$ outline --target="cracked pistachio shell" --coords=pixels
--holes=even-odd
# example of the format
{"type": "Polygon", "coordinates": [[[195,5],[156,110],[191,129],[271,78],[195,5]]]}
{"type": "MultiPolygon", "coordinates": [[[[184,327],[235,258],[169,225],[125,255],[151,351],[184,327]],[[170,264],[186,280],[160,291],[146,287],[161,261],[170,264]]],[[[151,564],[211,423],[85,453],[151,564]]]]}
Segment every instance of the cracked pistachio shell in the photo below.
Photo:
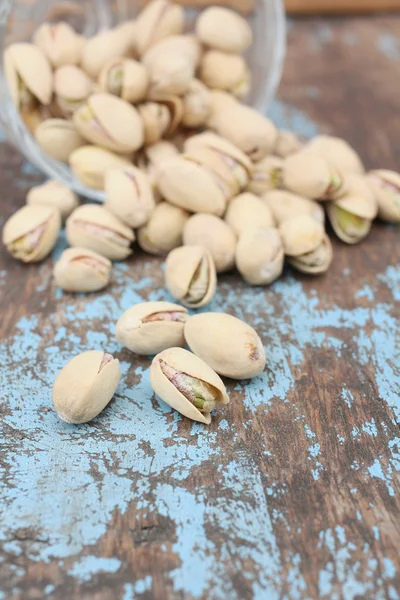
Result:
{"type": "Polygon", "coordinates": [[[137,110],[127,102],[111,94],[103,93],[98,93],[90,96],[86,102],[74,113],[73,121],[77,129],[85,139],[113,151],[123,153],[133,152],[142,146],[144,139],[143,123],[137,110]]]}
{"type": "Polygon", "coordinates": [[[125,158],[100,147],[90,145],[86,145],[79,148],[70,154],[69,163],[74,173],[84,185],[100,190],[104,190],[104,180],[106,172],[110,169],[117,168],[124,168],[132,164],[125,158]]]}
{"type": "Polygon", "coordinates": [[[145,145],[153,144],[159,141],[164,136],[173,133],[177,128],[181,121],[183,114],[183,104],[182,99],[177,96],[165,96],[156,102],[150,101],[142,104],[138,106],[139,113],[142,119],[144,131],[144,141],[145,145]]]}
{"type": "Polygon", "coordinates": [[[190,151],[199,148],[204,148],[211,151],[224,163],[229,167],[240,183],[240,187],[244,187],[253,170],[253,166],[251,161],[247,155],[231,142],[212,132],[207,131],[200,134],[190,137],[184,144],[185,151],[190,151]],[[241,172],[237,167],[241,167],[243,172],[241,172]]]}
{"type": "Polygon", "coordinates": [[[33,43],[40,48],[54,68],[57,68],[66,65],[79,65],[82,56],[82,52],[85,41],[83,37],[76,33],[72,27],[66,22],[59,22],[55,24],[51,23],[43,23],[36,31],[33,37],[33,43]]]}
{"type": "Polygon", "coordinates": [[[184,112],[183,114],[182,123],[185,127],[196,128],[205,124],[211,113],[212,107],[212,100],[210,91],[202,82],[197,79],[192,79],[189,85],[188,89],[183,97],[184,112]]]}
{"type": "Polygon", "coordinates": [[[190,308],[198,308],[206,305],[211,301],[215,293],[217,280],[214,262],[211,254],[206,248],[199,246],[181,246],[171,251],[168,255],[165,266],[165,280],[166,286],[172,296],[184,305],[190,308]]]}
{"type": "Polygon", "coordinates": [[[335,200],[335,204],[341,208],[361,218],[371,220],[375,219],[378,213],[378,204],[367,178],[362,175],[348,174],[346,178],[347,192],[345,195],[335,200]]]}
{"type": "Polygon", "coordinates": [[[93,37],[87,39],[83,48],[81,66],[92,79],[97,80],[105,63],[111,59],[123,57],[128,55],[132,47],[132,39],[124,25],[100,33],[93,37]]]}
{"type": "Polygon", "coordinates": [[[283,160],[276,156],[270,155],[255,164],[247,187],[248,191],[254,194],[261,195],[272,190],[277,189],[281,186],[283,160]]]}
{"type": "Polygon", "coordinates": [[[72,116],[75,111],[84,103],[92,92],[93,88],[93,82],[80,67],[72,65],[65,65],[57,69],[54,73],[54,89],[56,96],[56,101],[63,114],[67,117],[72,116]]]}
{"type": "Polygon", "coordinates": [[[187,311],[184,307],[168,302],[158,301],[160,302],[146,302],[134,305],[121,316],[116,325],[116,337],[119,343],[130,350],[140,355],[154,355],[168,348],[185,346],[184,332],[184,324],[188,317],[187,311]]]}
{"type": "Polygon", "coordinates": [[[230,402],[224,384],[218,375],[201,359],[183,348],[169,348],[160,353],[153,359],[150,371],[150,382],[154,393],[170,406],[188,418],[206,424],[211,424],[210,411],[220,404],[224,405],[230,402]]]}
{"type": "Polygon", "coordinates": [[[322,241],[313,251],[296,257],[289,257],[288,260],[289,264],[298,271],[306,274],[315,275],[323,274],[328,270],[333,258],[333,254],[332,245],[326,233],[322,241]]]}
{"type": "Polygon", "coordinates": [[[314,138],[304,145],[303,150],[312,154],[326,159],[332,168],[337,170],[346,176],[346,173],[364,174],[365,170],[360,158],[350,145],[344,140],[335,137],[322,135],[314,138]]]}
{"type": "Polygon", "coordinates": [[[137,28],[136,47],[140,56],[147,52],[149,48],[167,37],[177,35],[183,33],[184,23],[184,11],[182,7],[167,0],[152,0],[139,14],[136,21],[137,28]]]}
{"type": "Polygon", "coordinates": [[[99,77],[99,84],[103,91],[117,96],[128,102],[135,103],[145,100],[149,83],[149,78],[147,70],[142,64],[132,59],[126,58],[113,58],[104,65],[99,77]]]}
{"type": "Polygon", "coordinates": [[[98,291],[106,287],[110,282],[112,264],[109,260],[101,255],[86,248],[74,247],[65,250],[58,261],[54,266],[53,273],[56,285],[66,291],[71,292],[81,292],[85,293],[98,291]]]}
{"type": "Polygon", "coordinates": [[[56,208],[39,204],[37,205],[27,205],[22,207],[7,220],[3,228],[2,240],[7,250],[13,257],[26,263],[38,262],[44,259],[51,251],[55,245],[61,228],[61,218],[60,211],[56,208]]]}
{"type": "Polygon", "coordinates": [[[252,44],[253,38],[251,28],[245,19],[232,10],[225,8],[215,6],[206,9],[201,13],[196,22],[196,33],[201,42],[207,46],[226,52],[233,53],[242,53],[252,44]]]}
{"type": "Polygon", "coordinates": [[[148,99],[156,100],[161,97],[167,95],[182,95],[186,93],[189,88],[190,83],[194,75],[194,66],[185,55],[171,54],[162,54],[157,59],[152,61],[148,69],[150,83],[149,84],[148,99]]]}
{"type": "Polygon", "coordinates": [[[109,170],[105,175],[105,190],[106,198],[105,207],[127,225],[133,228],[142,227],[148,220],[155,207],[155,203],[153,193],[150,182],[147,176],[134,166],[131,166],[124,169],[117,169],[109,170]]]}
{"type": "Polygon", "coordinates": [[[226,199],[229,199],[238,194],[242,188],[242,181],[240,177],[236,177],[236,172],[238,169],[245,183],[249,180],[246,172],[241,167],[237,167],[233,165],[228,165],[221,156],[205,147],[199,147],[184,153],[185,159],[197,164],[207,170],[214,178],[219,187],[223,192],[226,199]]]}
{"type": "Polygon", "coordinates": [[[378,215],[381,220],[392,223],[400,223],[400,174],[389,170],[374,170],[369,173],[367,179],[378,205],[378,215]]]}
{"type": "Polygon", "coordinates": [[[184,155],[170,159],[160,164],[157,181],[157,185],[163,197],[173,204],[192,212],[204,212],[220,216],[224,214],[226,206],[226,191],[220,187],[216,178],[210,171],[190,160],[185,159],[184,155]]]}
{"type": "Polygon", "coordinates": [[[160,202],[155,208],[146,224],[137,230],[138,243],[143,250],[151,254],[158,255],[163,255],[167,254],[172,250],[182,245],[182,238],[184,226],[189,217],[189,213],[183,209],[165,202],[160,202]]]}
{"type": "Polygon", "coordinates": [[[237,196],[230,201],[225,216],[225,220],[239,238],[242,233],[248,229],[253,229],[257,227],[265,228],[274,227],[274,219],[271,211],[267,204],[262,201],[258,196],[250,193],[244,193],[237,196]]]}
{"type": "Polygon", "coordinates": [[[280,225],[279,230],[286,255],[296,257],[314,251],[322,241],[325,233],[323,225],[317,221],[312,217],[308,215],[301,215],[285,221],[280,225]]]}
{"type": "Polygon", "coordinates": [[[136,159],[137,166],[147,175],[151,183],[155,197],[155,202],[159,201],[159,194],[156,188],[156,183],[159,165],[164,161],[176,156],[180,153],[175,146],[170,142],[161,139],[160,141],[145,147],[141,150],[136,159]]]}
{"type": "Polygon", "coordinates": [[[200,66],[199,77],[208,88],[228,91],[238,98],[244,98],[248,93],[250,89],[250,71],[243,57],[235,54],[230,54],[214,50],[210,50],[203,55],[200,66]]]}
{"type": "Polygon", "coordinates": [[[32,103],[31,96],[35,97],[42,105],[49,105],[51,101],[53,88],[53,77],[51,67],[49,61],[40,49],[33,44],[27,43],[16,43],[7,47],[4,54],[4,67],[10,93],[14,103],[21,111],[24,107],[24,104],[28,104],[32,103]]]}
{"type": "Polygon", "coordinates": [[[231,227],[224,221],[220,218],[214,215],[200,213],[190,217],[186,223],[183,232],[183,245],[198,245],[208,249],[213,258],[217,273],[229,271],[235,266],[235,259],[236,237],[231,227]]]}
{"type": "Polygon", "coordinates": [[[70,246],[87,248],[94,251],[111,260],[124,260],[132,253],[131,244],[136,240],[133,231],[125,225],[104,207],[96,204],[84,204],[79,207],[71,214],[66,223],[66,236],[70,246]]]}
{"type": "Polygon", "coordinates": [[[73,123],[64,119],[47,119],[39,124],[35,131],[35,138],[41,148],[53,158],[62,162],[67,162],[73,152],[85,144],[85,141],[76,129],[73,123]]]}
{"type": "Polygon", "coordinates": [[[56,180],[49,180],[43,184],[33,187],[29,191],[26,200],[27,205],[44,205],[56,208],[60,211],[62,218],[65,219],[71,214],[73,210],[79,206],[79,200],[76,194],[64,184],[56,180]]]}
{"type": "Polygon", "coordinates": [[[254,377],[261,374],[265,367],[265,351],[261,340],[255,330],[242,320],[225,313],[215,313],[210,312],[195,315],[189,318],[185,325],[184,335],[188,345],[193,352],[213,368],[219,375],[229,377],[233,379],[245,379],[254,377]]]}
{"type": "Polygon", "coordinates": [[[58,415],[65,422],[75,424],[85,423],[96,417],[109,403],[117,389],[120,379],[120,367],[118,359],[114,359],[111,355],[102,351],[92,350],[75,356],[59,373],[55,381],[52,394],[53,402],[58,415]]]}
{"type": "Polygon", "coordinates": [[[337,205],[336,203],[332,202],[327,205],[327,212],[329,220],[337,237],[345,243],[352,245],[360,242],[369,235],[372,225],[372,221],[368,219],[359,216],[337,205]]]}
{"type": "Polygon", "coordinates": [[[184,55],[194,68],[198,66],[201,56],[201,45],[194,35],[173,35],[163,39],[153,46],[142,56],[141,60],[144,65],[149,68],[158,60],[161,55],[184,55]]]}
{"type": "Polygon", "coordinates": [[[262,201],[267,204],[271,211],[275,222],[277,226],[281,225],[284,221],[300,215],[310,215],[319,222],[323,224],[325,221],[325,216],[324,211],[321,205],[314,201],[309,199],[286,191],[278,190],[274,190],[262,195],[262,201]]]}
{"type": "Polygon", "coordinates": [[[313,199],[330,200],[338,197],[346,192],[346,181],[338,171],[331,168],[329,164],[324,158],[300,151],[300,152],[293,154],[284,160],[282,171],[282,181],[283,187],[292,192],[313,199]]]}
{"type": "Polygon", "coordinates": [[[284,251],[281,239],[277,229],[270,227],[257,227],[245,230],[240,235],[236,249],[236,265],[238,270],[245,281],[252,285],[268,285],[280,277],[282,273],[284,262],[284,251]]]}
{"type": "Polygon", "coordinates": [[[294,132],[283,130],[279,130],[276,144],[274,150],[274,155],[282,159],[284,159],[291,155],[296,153],[300,151],[303,147],[302,143],[294,132]]]}

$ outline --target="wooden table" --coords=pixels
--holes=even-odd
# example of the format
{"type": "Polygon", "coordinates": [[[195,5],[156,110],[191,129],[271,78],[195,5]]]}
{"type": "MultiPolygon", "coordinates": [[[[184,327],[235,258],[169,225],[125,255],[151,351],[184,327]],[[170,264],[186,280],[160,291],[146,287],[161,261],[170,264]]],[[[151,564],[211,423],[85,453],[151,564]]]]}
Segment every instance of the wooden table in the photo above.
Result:
{"type": "MultiPolygon", "coordinates": [[[[130,262],[116,266],[113,286],[104,294],[73,298],[55,289],[51,280],[52,259],[35,268],[18,265],[1,250],[1,425],[3,432],[0,548],[1,599],[138,599],[270,600],[279,599],[399,599],[400,497],[399,373],[400,355],[400,257],[399,228],[379,224],[366,242],[352,249],[336,242],[334,264],[328,276],[316,280],[286,272],[281,280],[268,289],[246,287],[234,274],[222,278],[211,309],[232,312],[253,324],[264,338],[268,359],[264,375],[250,383],[229,384],[232,402],[207,428],[182,419],[153,397],[148,382],[148,361],[121,350],[114,338],[114,325],[121,312],[138,300],[165,298],[160,260],[136,255],[130,262]],[[123,375],[118,395],[100,417],[86,426],[70,426],[58,421],[51,405],[51,387],[58,369],[75,354],[88,348],[106,348],[121,359],[123,375]]],[[[368,166],[399,167],[400,149],[399,87],[400,83],[400,18],[386,17],[327,20],[314,18],[291,23],[286,71],[273,115],[282,124],[309,136],[320,130],[344,136],[359,149],[368,166]]],[[[5,143],[0,150],[2,181],[2,220],[23,203],[26,189],[40,177],[5,143]]]]}

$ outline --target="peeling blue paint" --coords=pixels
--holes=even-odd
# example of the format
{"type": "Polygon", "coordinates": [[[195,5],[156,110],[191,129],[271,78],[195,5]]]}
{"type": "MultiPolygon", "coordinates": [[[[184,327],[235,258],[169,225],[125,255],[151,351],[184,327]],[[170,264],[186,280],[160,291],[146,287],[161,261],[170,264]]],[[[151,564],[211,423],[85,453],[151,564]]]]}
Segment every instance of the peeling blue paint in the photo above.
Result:
{"type": "Polygon", "coordinates": [[[398,38],[391,34],[385,33],[379,35],[376,42],[377,48],[388,58],[396,61],[400,59],[400,44],[398,38]]]}
{"type": "Polygon", "coordinates": [[[80,582],[90,581],[95,574],[104,573],[116,573],[119,569],[121,565],[121,561],[115,558],[108,558],[92,556],[84,556],[70,569],[69,573],[73,576],[80,582]]]}

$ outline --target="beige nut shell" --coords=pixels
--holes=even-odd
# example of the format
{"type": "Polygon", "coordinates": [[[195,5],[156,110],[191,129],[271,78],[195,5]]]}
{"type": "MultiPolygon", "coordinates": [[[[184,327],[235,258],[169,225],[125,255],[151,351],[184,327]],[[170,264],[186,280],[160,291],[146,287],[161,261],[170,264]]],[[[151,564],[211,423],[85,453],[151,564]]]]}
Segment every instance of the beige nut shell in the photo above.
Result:
{"type": "Polygon", "coordinates": [[[320,156],[326,159],[332,168],[344,174],[349,173],[353,173],[361,175],[365,173],[365,169],[359,156],[345,140],[331,136],[320,135],[314,138],[304,145],[303,150],[314,155],[320,156]]]}
{"type": "Polygon", "coordinates": [[[69,158],[69,163],[74,174],[79,178],[81,182],[90,187],[100,190],[104,190],[104,179],[106,173],[109,169],[131,167],[131,163],[125,158],[103,148],[91,145],[85,145],[72,152],[69,158]]]}
{"type": "Polygon", "coordinates": [[[369,235],[372,225],[372,221],[358,215],[351,211],[349,211],[333,202],[327,204],[327,212],[329,220],[335,233],[340,240],[347,244],[352,245],[359,243],[369,235]],[[343,221],[345,224],[345,229],[343,226],[343,221]]]}
{"type": "Polygon", "coordinates": [[[297,135],[293,132],[284,130],[279,130],[276,145],[274,149],[274,155],[282,159],[284,159],[291,155],[300,151],[303,147],[303,143],[299,139],[297,135]]]}
{"type": "Polygon", "coordinates": [[[43,53],[36,45],[28,43],[16,43],[7,47],[4,54],[4,63],[5,73],[14,103],[19,106],[18,74],[30,92],[44,105],[49,105],[51,101],[53,89],[53,77],[51,67],[49,61],[43,53]]]}
{"type": "Polygon", "coordinates": [[[286,191],[274,190],[262,195],[262,200],[267,204],[271,211],[274,219],[277,226],[281,225],[284,221],[300,215],[310,215],[318,221],[323,224],[325,220],[325,215],[322,206],[316,202],[310,199],[286,191]]]}
{"type": "Polygon", "coordinates": [[[279,232],[281,236],[286,256],[299,256],[311,252],[316,249],[323,239],[325,233],[323,225],[317,221],[312,217],[308,215],[301,215],[284,221],[279,228],[279,232]]]}
{"type": "Polygon", "coordinates": [[[76,65],[80,63],[83,47],[85,42],[83,37],[77,34],[71,26],[66,22],[60,22],[55,24],[49,23],[43,23],[36,31],[33,37],[33,43],[38,46],[48,59],[53,67],[56,68],[66,65],[76,65]]]}
{"type": "Polygon", "coordinates": [[[400,174],[389,170],[374,170],[369,173],[367,179],[378,205],[378,215],[381,220],[392,223],[400,223],[400,174]]]}
{"type": "Polygon", "coordinates": [[[184,145],[184,151],[189,152],[204,148],[234,161],[243,167],[250,176],[253,170],[253,164],[247,155],[235,145],[226,139],[210,131],[207,131],[189,138],[184,145]]]}
{"type": "Polygon", "coordinates": [[[212,107],[212,98],[209,90],[202,82],[197,79],[193,78],[190,83],[188,88],[183,98],[184,111],[182,119],[182,123],[185,127],[196,128],[205,124],[211,113],[212,107]]]}
{"type": "Polygon", "coordinates": [[[235,262],[236,237],[231,227],[224,221],[220,218],[214,215],[199,213],[190,217],[184,226],[183,235],[183,245],[198,245],[207,248],[210,252],[213,258],[217,273],[225,272],[233,269],[235,262]]]}
{"type": "Polygon", "coordinates": [[[200,80],[210,89],[217,89],[227,91],[233,93],[236,97],[242,98],[249,92],[250,76],[247,64],[243,57],[235,54],[230,54],[214,50],[210,50],[203,55],[200,66],[199,75],[200,80]]]}
{"type": "Polygon", "coordinates": [[[196,24],[196,33],[201,42],[207,46],[226,52],[237,53],[243,53],[252,43],[252,32],[250,27],[243,17],[232,10],[225,8],[213,6],[203,11],[198,18],[196,24]]]}
{"type": "Polygon", "coordinates": [[[279,188],[281,184],[283,160],[275,155],[270,155],[254,164],[254,168],[250,178],[246,190],[254,194],[260,195],[279,188]]]}
{"type": "Polygon", "coordinates": [[[246,282],[252,285],[268,285],[280,277],[282,273],[284,262],[284,251],[281,239],[277,229],[270,227],[256,227],[251,229],[247,229],[240,235],[236,250],[236,265],[241,275],[246,282]]]}
{"type": "Polygon", "coordinates": [[[215,294],[217,280],[214,262],[210,252],[207,249],[200,246],[181,246],[171,251],[168,255],[165,265],[165,283],[167,288],[173,297],[189,308],[199,308],[209,303],[215,294]],[[187,295],[194,275],[201,262],[203,259],[207,261],[207,273],[206,288],[204,296],[198,302],[193,302],[187,299],[187,295]]]}
{"type": "Polygon", "coordinates": [[[35,131],[35,138],[41,148],[53,158],[62,162],[67,162],[74,151],[86,144],[85,140],[77,131],[73,123],[64,119],[47,119],[39,124],[35,131]]]}
{"type": "Polygon", "coordinates": [[[121,28],[118,27],[113,29],[99,33],[95,36],[90,38],[86,41],[82,51],[82,59],[81,63],[82,67],[92,79],[97,80],[104,65],[109,60],[126,56],[130,51],[132,43],[130,36],[125,34],[121,28]]]}
{"type": "Polygon", "coordinates": [[[181,34],[184,26],[184,12],[182,7],[167,0],[152,0],[141,12],[138,16],[136,22],[137,29],[136,36],[136,49],[141,56],[152,46],[163,39],[170,36],[181,34]]]}
{"type": "Polygon", "coordinates": [[[41,185],[32,187],[28,192],[26,199],[27,205],[45,205],[50,206],[59,210],[64,220],[71,214],[73,210],[79,206],[79,198],[72,190],[62,183],[56,180],[49,180],[41,185]]]}
{"type": "Polygon", "coordinates": [[[149,78],[147,70],[144,65],[132,59],[123,58],[113,58],[104,65],[99,76],[99,84],[104,92],[114,93],[109,83],[110,72],[117,67],[121,70],[122,74],[119,97],[128,102],[135,103],[139,102],[145,99],[149,82],[149,78]]]}
{"type": "Polygon", "coordinates": [[[332,172],[328,163],[324,158],[300,151],[286,158],[283,164],[282,171],[282,179],[283,187],[292,192],[312,199],[324,199],[330,186],[332,172]]]}
{"type": "Polygon", "coordinates": [[[347,193],[343,196],[335,200],[335,205],[363,219],[374,220],[378,213],[378,204],[368,179],[364,175],[348,174],[346,178],[347,193]]]}
{"type": "Polygon", "coordinates": [[[138,242],[141,248],[148,253],[161,256],[182,245],[182,237],[184,226],[190,216],[188,212],[178,207],[165,202],[160,202],[155,208],[146,224],[137,230],[137,234],[138,242]]]}
{"type": "Polygon", "coordinates": [[[274,227],[274,219],[271,211],[268,205],[257,196],[251,193],[247,192],[237,196],[230,201],[224,218],[227,223],[233,230],[237,236],[248,229],[252,229],[256,227],[274,227]]]}
{"type": "Polygon", "coordinates": [[[107,171],[105,175],[105,187],[106,201],[103,206],[114,214],[126,224],[134,229],[143,226],[148,220],[155,207],[155,202],[150,182],[147,176],[139,169],[133,166],[122,169],[115,169],[107,171]]]}
{"type": "Polygon", "coordinates": [[[306,274],[315,275],[319,275],[324,273],[328,270],[333,258],[333,251],[331,241],[326,233],[321,243],[311,252],[295,257],[289,257],[288,260],[289,264],[298,271],[306,274]]]}
{"type": "Polygon", "coordinates": [[[111,275],[112,263],[106,258],[97,253],[85,248],[73,247],[65,250],[54,266],[53,273],[56,285],[64,290],[68,292],[81,292],[85,293],[98,291],[106,287],[109,283],[111,275]]]}

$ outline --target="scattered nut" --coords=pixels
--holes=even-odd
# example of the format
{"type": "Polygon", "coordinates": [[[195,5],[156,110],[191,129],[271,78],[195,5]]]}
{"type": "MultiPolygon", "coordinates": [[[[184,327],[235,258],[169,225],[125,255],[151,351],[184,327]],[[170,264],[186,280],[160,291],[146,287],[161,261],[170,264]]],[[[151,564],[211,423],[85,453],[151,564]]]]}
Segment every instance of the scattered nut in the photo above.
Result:
{"type": "Polygon", "coordinates": [[[58,209],[64,221],[79,205],[79,200],[77,195],[65,185],[58,181],[54,180],[49,180],[43,184],[30,189],[27,195],[26,201],[27,205],[45,205],[58,209]]]}
{"type": "Polygon", "coordinates": [[[240,235],[236,249],[236,265],[244,280],[251,285],[268,285],[280,277],[282,273],[284,262],[284,251],[280,235],[276,229],[271,227],[257,227],[255,228],[245,229],[240,235]]]}
{"type": "Polygon", "coordinates": [[[230,201],[225,216],[225,220],[239,237],[246,229],[253,229],[257,227],[273,227],[275,223],[272,213],[268,205],[257,196],[250,193],[244,193],[237,196],[230,201]]]}
{"type": "Polygon", "coordinates": [[[189,308],[198,308],[207,304],[212,300],[216,290],[216,272],[214,262],[210,252],[207,249],[200,246],[182,246],[171,251],[168,255],[165,266],[165,280],[166,286],[173,297],[189,308]]]}
{"type": "Polygon", "coordinates": [[[183,235],[183,241],[184,245],[198,245],[208,249],[213,258],[217,273],[225,272],[233,269],[235,262],[236,237],[232,229],[228,224],[218,217],[214,215],[200,213],[190,217],[184,226],[183,235]]]}
{"type": "Polygon", "coordinates": [[[133,165],[124,169],[113,169],[108,171],[105,175],[105,190],[106,198],[105,207],[127,225],[133,228],[142,227],[149,219],[151,214],[155,208],[155,202],[150,182],[146,175],[133,165]]]}
{"type": "Polygon", "coordinates": [[[66,291],[71,292],[81,292],[85,293],[98,291],[104,288],[109,284],[111,273],[112,263],[106,258],[97,253],[85,248],[74,247],[65,250],[58,261],[54,266],[53,273],[56,285],[66,291]]]}
{"type": "Polygon", "coordinates": [[[158,255],[163,255],[167,254],[172,250],[182,245],[182,238],[184,226],[189,217],[189,213],[183,209],[165,202],[160,202],[155,208],[146,224],[137,230],[137,234],[139,246],[145,251],[151,254],[158,255]]]}

